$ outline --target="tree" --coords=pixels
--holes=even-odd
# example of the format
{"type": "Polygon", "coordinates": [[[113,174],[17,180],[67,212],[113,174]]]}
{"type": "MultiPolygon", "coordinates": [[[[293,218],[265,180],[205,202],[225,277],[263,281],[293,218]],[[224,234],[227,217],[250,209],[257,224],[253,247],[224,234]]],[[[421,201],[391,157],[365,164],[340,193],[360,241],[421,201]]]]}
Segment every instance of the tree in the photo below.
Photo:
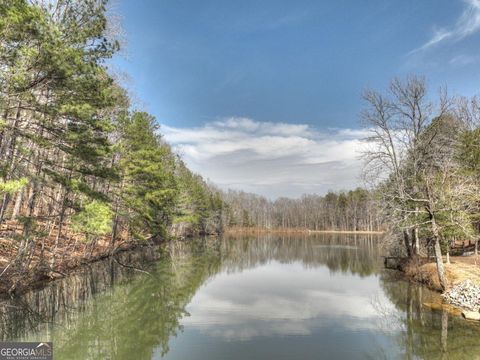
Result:
{"type": "Polygon", "coordinates": [[[174,175],[175,165],[174,157],[169,147],[162,140],[158,132],[159,128],[152,116],[141,112],[135,112],[123,118],[122,130],[123,134],[120,147],[121,158],[120,163],[120,170],[125,184],[121,196],[126,208],[130,231],[135,235],[141,237],[145,230],[151,237],[166,237],[166,227],[171,223],[174,213],[175,203],[178,195],[177,183],[174,175]]]}
{"type": "Polygon", "coordinates": [[[98,236],[106,234],[111,230],[112,212],[108,205],[97,200],[93,200],[85,205],[82,209],[71,218],[72,230],[84,233],[86,236],[87,242],[91,242],[90,253],[90,257],[93,250],[94,243],[97,239],[98,236]]]}
{"type": "Polygon", "coordinates": [[[50,268],[54,269],[57,253],[61,247],[66,254],[71,236],[72,226],[83,231],[92,253],[96,238],[106,235],[103,226],[100,234],[93,234],[88,224],[100,225],[90,216],[94,210],[100,218],[109,218],[103,210],[110,209],[113,213],[109,250],[114,251],[115,239],[119,237],[129,240],[150,236],[167,237],[166,231],[176,216],[179,208],[190,209],[201,229],[221,222],[221,202],[216,191],[187,169],[182,174],[176,171],[180,162],[169,146],[162,140],[156,120],[144,112],[129,112],[130,104],[126,92],[115,81],[105,62],[119,50],[119,43],[110,30],[106,9],[107,0],[44,1],[40,0],[0,0],[0,232],[5,226],[6,220],[12,221],[15,227],[22,229],[15,236],[16,259],[15,266],[20,272],[28,269],[30,262],[45,263],[44,256],[50,256],[50,268]],[[195,188],[189,193],[188,184],[182,190],[185,195],[180,201],[179,184],[189,182],[195,188]]]}
{"type": "Polygon", "coordinates": [[[273,228],[299,228],[313,230],[330,230],[371,231],[380,230],[382,226],[374,204],[374,194],[364,189],[359,188],[348,192],[329,192],[324,196],[313,194],[304,194],[300,199],[279,198],[273,201],[267,199],[259,195],[242,192],[238,192],[231,190],[221,195],[226,209],[223,222],[232,226],[244,226],[264,228],[268,229],[273,228]]]}
{"type": "MultiPolygon", "coordinates": [[[[365,162],[365,178],[370,181],[376,186],[383,182],[381,194],[384,211],[391,224],[395,224],[401,232],[407,255],[418,255],[420,249],[419,234],[419,203],[412,201],[419,190],[418,178],[420,174],[420,164],[425,154],[419,141],[420,137],[432,120],[435,109],[434,104],[428,101],[425,79],[412,76],[403,81],[396,79],[392,80],[386,96],[371,90],[365,91],[363,97],[367,104],[367,108],[362,113],[362,119],[372,135],[368,138],[368,146],[363,155],[365,162]]],[[[445,95],[442,95],[438,105],[437,116],[442,116],[448,109],[449,102],[445,95]]]]}
{"type": "Polygon", "coordinates": [[[455,109],[455,116],[462,121],[466,129],[460,136],[458,155],[457,159],[462,168],[463,176],[470,179],[475,189],[475,191],[466,198],[469,207],[469,213],[472,224],[475,230],[475,255],[478,255],[478,244],[480,228],[480,222],[479,207],[480,201],[479,197],[480,181],[480,106],[478,98],[474,97],[469,100],[464,98],[460,98],[455,109]]]}
{"type": "Polygon", "coordinates": [[[463,101],[460,106],[453,107],[453,102],[442,93],[437,105],[426,101],[426,90],[424,81],[417,78],[409,78],[405,83],[394,79],[386,97],[375,92],[367,92],[365,97],[370,107],[363,114],[363,118],[370,127],[373,135],[369,140],[371,145],[365,153],[366,175],[382,179],[376,185],[380,190],[384,212],[388,221],[396,231],[402,232],[407,255],[417,254],[420,247],[420,236],[433,241],[425,241],[424,245],[433,247],[441,286],[445,290],[448,284],[445,276],[442,253],[446,251],[448,260],[449,246],[458,238],[473,236],[472,218],[476,211],[478,184],[474,176],[477,158],[474,135],[468,128],[474,122],[476,102],[472,102],[470,107],[463,101]]]}

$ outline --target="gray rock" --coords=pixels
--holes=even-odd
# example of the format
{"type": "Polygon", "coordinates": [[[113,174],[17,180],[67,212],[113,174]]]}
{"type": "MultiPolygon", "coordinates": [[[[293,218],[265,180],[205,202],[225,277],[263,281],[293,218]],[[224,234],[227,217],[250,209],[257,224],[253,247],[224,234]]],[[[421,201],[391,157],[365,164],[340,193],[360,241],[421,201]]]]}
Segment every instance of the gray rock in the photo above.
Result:
{"type": "Polygon", "coordinates": [[[479,321],[480,319],[480,312],[472,311],[463,311],[462,314],[465,319],[470,320],[475,320],[479,321]]]}
{"type": "Polygon", "coordinates": [[[468,310],[478,313],[480,308],[480,286],[476,285],[470,280],[466,280],[461,283],[456,285],[442,295],[445,301],[449,303],[468,310]]]}

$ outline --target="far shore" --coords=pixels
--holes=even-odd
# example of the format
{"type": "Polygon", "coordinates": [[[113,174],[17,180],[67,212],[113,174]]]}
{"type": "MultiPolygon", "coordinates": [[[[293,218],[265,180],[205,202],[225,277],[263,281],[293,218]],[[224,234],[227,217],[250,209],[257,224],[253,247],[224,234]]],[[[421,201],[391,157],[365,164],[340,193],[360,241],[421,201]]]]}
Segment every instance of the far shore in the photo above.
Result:
{"type": "Polygon", "coordinates": [[[267,229],[269,228],[249,227],[229,227],[224,230],[224,233],[229,234],[234,234],[257,233],[275,233],[282,234],[293,233],[304,234],[321,233],[344,234],[372,234],[379,235],[384,234],[384,231],[377,231],[355,230],[313,230],[301,228],[275,228],[267,229]]]}

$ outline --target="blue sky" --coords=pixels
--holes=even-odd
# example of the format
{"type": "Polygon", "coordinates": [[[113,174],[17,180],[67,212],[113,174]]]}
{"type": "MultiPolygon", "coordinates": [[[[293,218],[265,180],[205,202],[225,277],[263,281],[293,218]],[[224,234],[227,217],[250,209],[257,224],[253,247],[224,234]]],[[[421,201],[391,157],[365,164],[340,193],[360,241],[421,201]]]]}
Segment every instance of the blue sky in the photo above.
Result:
{"type": "Polygon", "coordinates": [[[127,40],[124,56],[114,58],[114,68],[129,74],[129,86],[139,107],[152,113],[163,126],[165,135],[178,149],[192,168],[222,186],[258,192],[273,197],[285,195],[298,196],[304,192],[324,192],[329,189],[337,190],[358,185],[358,162],[354,156],[347,161],[343,156],[323,156],[334,149],[338,153],[354,154],[342,146],[343,141],[352,142],[362,135],[358,119],[362,105],[360,94],[365,87],[384,89],[392,77],[415,73],[425,75],[432,90],[447,84],[450,93],[468,95],[477,94],[480,82],[480,0],[410,0],[254,1],[119,0],[113,10],[121,16],[127,40]],[[312,171],[311,178],[294,178],[287,176],[297,165],[306,165],[298,171],[312,171]],[[274,129],[295,125],[301,126],[289,134],[274,129]],[[343,169],[333,178],[319,176],[329,171],[335,173],[339,167],[343,169]],[[276,154],[268,155],[268,143],[276,154]],[[287,175],[282,167],[289,168],[287,175]],[[245,168],[245,174],[237,168],[245,168]]]}

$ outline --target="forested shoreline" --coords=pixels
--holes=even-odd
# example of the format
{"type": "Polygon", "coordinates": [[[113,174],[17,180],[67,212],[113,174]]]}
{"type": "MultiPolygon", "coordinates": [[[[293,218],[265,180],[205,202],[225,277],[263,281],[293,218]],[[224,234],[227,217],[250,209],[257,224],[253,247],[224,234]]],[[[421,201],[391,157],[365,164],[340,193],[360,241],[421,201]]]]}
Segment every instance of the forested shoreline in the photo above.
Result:
{"type": "Polygon", "coordinates": [[[306,194],[298,199],[286,198],[279,198],[273,201],[259,195],[231,190],[222,194],[225,205],[224,212],[224,224],[228,227],[274,229],[299,229],[317,231],[362,231],[373,232],[383,230],[381,214],[377,209],[376,199],[373,193],[362,188],[358,188],[354,190],[335,192],[330,191],[324,196],[313,194],[306,194]]]}
{"type": "MultiPolygon", "coordinates": [[[[476,97],[450,96],[445,89],[439,89],[438,96],[429,92],[426,79],[414,75],[402,79],[394,78],[384,92],[366,89],[363,96],[365,106],[360,116],[364,128],[369,134],[360,153],[363,160],[363,179],[369,190],[360,189],[335,193],[329,192],[325,196],[305,195],[298,199],[281,198],[271,201],[259,195],[231,191],[223,195],[225,203],[225,224],[231,227],[268,229],[291,229],[352,231],[386,231],[381,243],[392,256],[398,259],[408,259],[399,267],[413,277],[443,291],[449,289],[467,276],[456,272],[456,267],[450,264],[450,254],[453,249],[456,254],[472,253],[477,257],[480,226],[480,100],[476,97]],[[435,260],[435,271],[429,262],[431,257],[435,260]]],[[[477,277],[478,269],[468,268],[472,278],[477,277]]]]}
{"type": "Polygon", "coordinates": [[[232,190],[222,191],[189,170],[181,158],[162,137],[160,126],[152,115],[134,107],[128,93],[108,67],[109,61],[120,49],[117,32],[107,16],[107,0],[64,1],[11,0],[0,3],[0,276],[2,292],[15,293],[22,282],[31,282],[63,275],[80,264],[107,256],[140,243],[155,242],[198,235],[220,234],[224,228],[297,229],[320,231],[387,232],[385,239],[392,255],[411,258],[434,255],[441,289],[448,289],[443,257],[459,242],[474,241],[476,254],[480,225],[480,149],[480,102],[477,98],[451,97],[441,90],[437,100],[428,92],[425,79],[412,76],[404,80],[394,79],[384,93],[366,89],[363,95],[366,105],[361,117],[365,130],[370,132],[363,149],[364,171],[363,177],[367,187],[321,195],[307,194],[297,199],[281,198],[271,200],[259,195],[232,190]]]}
{"type": "Polygon", "coordinates": [[[283,1],[0,0],[0,358],[111,359],[165,360],[367,358],[443,359],[480,357],[480,98],[474,73],[480,61],[474,45],[480,40],[480,0],[431,2],[283,1]]]}
{"type": "Polygon", "coordinates": [[[108,61],[120,48],[117,34],[107,18],[107,0],[64,1],[11,0],[0,2],[0,241],[2,289],[14,293],[19,283],[32,276],[36,279],[57,276],[76,264],[114,252],[117,247],[129,247],[128,242],[146,240],[164,240],[172,233],[216,233],[220,231],[222,203],[219,192],[197,175],[192,173],[162,138],[158,124],[151,115],[134,109],[128,95],[108,69],[108,61]]]}
{"type": "Polygon", "coordinates": [[[198,235],[221,233],[224,227],[305,228],[316,230],[378,230],[381,225],[370,194],[361,189],[322,196],[306,195],[299,199],[281,198],[273,202],[257,195],[233,191],[222,191],[189,170],[182,160],[162,138],[161,129],[153,116],[134,107],[127,92],[108,68],[108,60],[120,50],[118,35],[107,14],[107,0],[66,1],[13,0],[0,3],[0,274],[2,292],[19,293],[22,287],[40,280],[62,276],[82,263],[93,261],[139,244],[198,235]]]}

